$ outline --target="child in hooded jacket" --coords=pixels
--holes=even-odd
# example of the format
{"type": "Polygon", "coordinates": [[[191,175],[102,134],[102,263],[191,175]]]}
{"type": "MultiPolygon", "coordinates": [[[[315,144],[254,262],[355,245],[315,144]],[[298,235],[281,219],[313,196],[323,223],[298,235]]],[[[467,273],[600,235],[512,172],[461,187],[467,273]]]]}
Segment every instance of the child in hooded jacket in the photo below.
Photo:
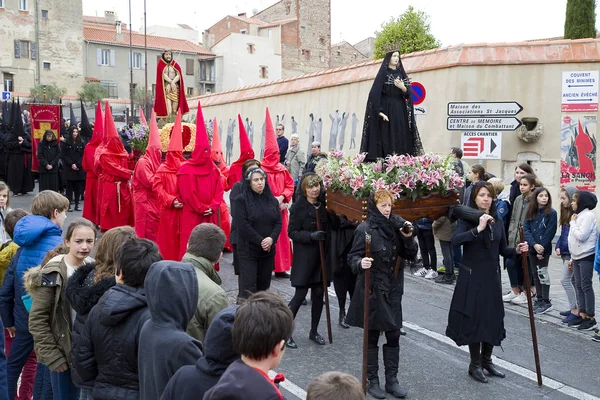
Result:
{"type": "Polygon", "coordinates": [[[579,312],[577,304],[577,298],[573,282],[574,282],[573,272],[571,260],[571,256],[568,245],[568,239],[570,228],[570,223],[573,212],[571,205],[573,195],[577,189],[571,186],[561,189],[560,194],[560,213],[559,220],[561,232],[556,244],[555,253],[561,257],[563,274],[562,273],[561,283],[566,294],[570,306],[570,310],[561,311],[559,315],[563,316],[562,323],[567,324],[577,318],[579,312]]]}

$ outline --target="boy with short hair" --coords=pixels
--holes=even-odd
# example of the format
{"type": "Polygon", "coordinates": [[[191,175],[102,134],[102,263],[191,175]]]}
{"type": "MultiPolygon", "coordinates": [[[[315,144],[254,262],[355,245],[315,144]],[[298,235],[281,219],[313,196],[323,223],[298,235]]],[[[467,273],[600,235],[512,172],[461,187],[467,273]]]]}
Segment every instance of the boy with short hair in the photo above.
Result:
{"type": "Polygon", "coordinates": [[[349,374],[336,371],[330,371],[319,376],[309,384],[307,390],[307,396],[306,400],[365,400],[365,394],[362,389],[361,385],[357,379],[349,374]]]}
{"type": "Polygon", "coordinates": [[[199,293],[197,308],[187,328],[188,334],[203,343],[208,327],[218,313],[229,306],[229,300],[224,290],[219,285],[223,282],[213,266],[219,262],[226,241],[226,237],[222,229],[211,223],[204,223],[195,227],[190,236],[188,243],[187,251],[183,257],[182,262],[192,264],[197,277],[199,293]]]}
{"type": "Polygon", "coordinates": [[[281,299],[271,292],[259,292],[254,294],[245,302],[241,305],[236,313],[232,334],[233,346],[235,351],[241,354],[241,360],[234,361],[227,369],[217,384],[205,394],[204,400],[218,400],[222,399],[235,400],[282,400],[283,396],[275,384],[268,376],[268,371],[277,367],[281,360],[285,349],[285,345],[292,333],[294,324],[292,312],[281,299]]]}

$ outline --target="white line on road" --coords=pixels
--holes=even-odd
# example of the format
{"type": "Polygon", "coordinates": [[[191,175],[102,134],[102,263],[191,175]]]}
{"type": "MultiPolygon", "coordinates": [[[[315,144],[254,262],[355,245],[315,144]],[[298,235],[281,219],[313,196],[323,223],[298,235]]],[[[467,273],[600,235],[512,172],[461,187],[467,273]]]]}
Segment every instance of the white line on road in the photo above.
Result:
{"type": "MultiPolygon", "coordinates": [[[[587,393],[542,375],[543,381],[543,385],[577,399],[586,400],[600,400],[600,398],[587,393]]],[[[410,329],[418,332],[438,341],[459,349],[464,352],[468,353],[468,347],[458,347],[451,339],[446,336],[419,326],[415,324],[405,321],[403,321],[403,326],[410,329]]],[[[514,373],[537,383],[537,377],[535,372],[494,356],[493,357],[494,363],[499,366],[514,373]]]]}

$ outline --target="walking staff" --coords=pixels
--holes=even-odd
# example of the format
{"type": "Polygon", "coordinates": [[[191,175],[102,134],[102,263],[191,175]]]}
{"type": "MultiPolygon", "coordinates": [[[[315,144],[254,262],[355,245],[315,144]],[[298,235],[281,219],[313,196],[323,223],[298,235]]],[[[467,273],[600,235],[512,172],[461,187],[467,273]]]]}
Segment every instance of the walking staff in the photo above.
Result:
{"type": "MultiPolygon", "coordinates": [[[[363,390],[366,394],[367,382],[367,371],[368,349],[369,316],[369,305],[370,283],[370,275],[371,271],[370,268],[364,271],[365,276],[364,289],[363,336],[363,351],[362,374],[362,384],[363,390]]],[[[368,233],[365,234],[365,257],[371,259],[371,235],[368,233]]]]}
{"type": "MultiPolygon", "coordinates": [[[[323,241],[319,241],[319,247],[321,267],[323,290],[324,288],[325,305],[328,336],[329,343],[332,344],[332,333],[330,311],[328,291],[327,287],[328,285],[325,256],[324,243],[323,241]]],[[[316,218],[316,222],[317,230],[322,231],[320,215],[321,204],[319,202],[315,208],[316,218]]]]}

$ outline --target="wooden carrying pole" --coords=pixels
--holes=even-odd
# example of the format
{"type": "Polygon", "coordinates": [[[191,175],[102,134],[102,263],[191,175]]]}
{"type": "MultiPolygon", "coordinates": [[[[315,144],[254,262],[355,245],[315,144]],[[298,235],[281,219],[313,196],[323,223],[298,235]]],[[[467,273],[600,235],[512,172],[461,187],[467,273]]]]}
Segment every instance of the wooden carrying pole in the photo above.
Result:
{"type": "MultiPolygon", "coordinates": [[[[328,290],[328,284],[326,266],[325,252],[324,245],[323,241],[319,240],[320,261],[321,263],[321,273],[324,292],[326,314],[326,318],[329,344],[332,344],[332,334],[331,321],[329,301],[328,290]]],[[[316,221],[317,230],[322,231],[320,216],[320,205],[317,207],[315,207],[316,221]]]]}
{"type": "MultiPolygon", "coordinates": [[[[363,322],[363,347],[362,380],[363,391],[366,393],[367,369],[368,339],[369,325],[369,305],[370,283],[370,268],[365,270],[364,271],[364,299],[363,322]]],[[[367,233],[365,235],[365,257],[371,258],[371,235],[367,233]]]]}
{"type": "MultiPolygon", "coordinates": [[[[536,331],[530,286],[528,263],[528,254],[526,253],[521,255],[522,264],[527,297],[530,325],[532,337],[534,355],[538,386],[542,386],[542,378],[536,331]]],[[[520,243],[525,243],[524,235],[524,231],[522,226],[519,226],[520,243]]]]}

